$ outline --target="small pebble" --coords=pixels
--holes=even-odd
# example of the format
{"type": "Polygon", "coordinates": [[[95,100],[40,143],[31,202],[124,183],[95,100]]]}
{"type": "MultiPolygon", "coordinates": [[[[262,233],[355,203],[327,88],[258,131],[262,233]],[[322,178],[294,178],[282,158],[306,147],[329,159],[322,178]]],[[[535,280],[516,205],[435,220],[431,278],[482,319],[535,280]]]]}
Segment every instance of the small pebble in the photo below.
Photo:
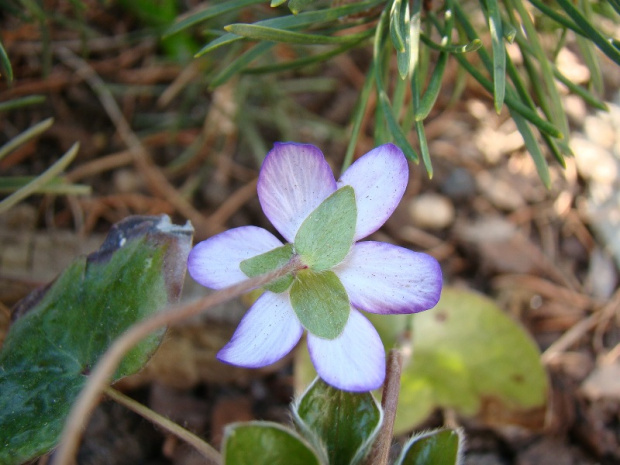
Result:
{"type": "Polygon", "coordinates": [[[441,191],[451,199],[456,201],[461,200],[465,200],[472,197],[475,193],[476,188],[474,179],[467,169],[461,168],[457,168],[452,170],[448,177],[443,182],[441,186],[441,191]]]}
{"type": "Polygon", "coordinates": [[[408,209],[415,226],[422,228],[435,229],[442,229],[448,226],[454,221],[455,211],[453,204],[447,197],[437,194],[431,193],[423,194],[413,199],[409,204],[408,209]]]}

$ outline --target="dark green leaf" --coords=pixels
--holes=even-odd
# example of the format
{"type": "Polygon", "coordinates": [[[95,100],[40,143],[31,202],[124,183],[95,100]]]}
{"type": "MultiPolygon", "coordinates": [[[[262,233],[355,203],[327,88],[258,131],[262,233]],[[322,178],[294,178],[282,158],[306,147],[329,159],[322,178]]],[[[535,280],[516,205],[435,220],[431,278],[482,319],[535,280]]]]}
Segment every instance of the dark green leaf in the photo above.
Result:
{"type": "Polygon", "coordinates": [[[459,458],[462,454],[462,432],[448,429],[425,432],[415,436],[408,440],[404,446],[401,455],[394,465],[456,465],[460,463],[459,458]]]}
{"type": "Polygon", "coordinates": [[[505,91],[506,59],[506,53],[503,41],[504,37],[502,21],[499,11],[498,0],[485,0],[487,11],[488,22],[491,38],[493,54],[493,62],[494,102],[497,113],[500,113],[504,100],[505,91]]]}
{"type": "Polygon", "coordinates": [[[319,459],[308,443],[295,432],[277,423],[255,421],[257,422],[237,423],[229,425],[225,428],[222,450],[225,465],[321,465],[319,459]]]}
{"type": "Polygon", "coordinates": [[[285,29],[263,26],[255,24],[249,24],[235,23],[225,27],[226,31],[248,39],[259,41],[268,41],[306,45],[318,45],[341,44],[349,42],[357,42],[362,38],[366,37],[368,33],[364,32],[355,34],[335,36],[330,36],[315,34],[300,33],[285,29]]]}
{"type": "Polygon", "coordinates": [[[304,221],[296,234],[294,242],[295,250],[301,257],[302,261],[312,269],[316,271],[326,270],[331,268],[342,261],[349,251],[353,242],[357,217],[357,212],[354,189],[350,186],[345,186],[335,192],[322,202],[304,221]]]}
{"type": "Polygon", "coordinates": [[[439,44],[433,41],[425,34],[421,33],[420,38],[426,45],[435,50],[441,51],[445,51],[452,54],[461,53],[466,53],[478,50],[482,45],[482,41],[477,38],[466,44],[461,45],[457,44],[449,45],[439,44]]]}
{"type": "Polygon", "coordinates": [[[550,190],[551,182],[548,165],[537,141],[527,121],[519,114],[511,111],[511,115],[516,125],[524,140],[526,147],[532,158],[536,166],[540,178],[544,185],[550,190]]]}
{"type": "Polygon", "coordinates": [[[365,456],[380,428],[383,416],[381,408],[371,393],[352,393],[339,390],[316,378],[301,397],[295,400],[292,408],[295,422],[303,435],[319,450],[323,450],[326,455],[324,462],[331,464],[358,464],[365,456]]]}
{"type": "MultiPolygon", "coordinates": [[[[448,57],[448,52],[442,50],[438,57],[426,91],[416,106],[415,113],[415,120],[422,121],[427,117],[435,103],[439,93],[448,57]]],[[[446,17],[446,25],[445,29],[446,33],[442,40],[442,44],[449,47],[451,43],[452,30],[454,22],[454,16],[451,10],[447,10],[445,15],[446,17]]],[[[424,150],[422,147],[423,143],[421,139],[420,143],[423,158],[424,160],[424,150]]],[[[429,165],[425,163],[428,172],[429,165]]],[[[417,130],[419,136],[421,130],[417,130]]],[[[424,136],[424,143],[426,146],[426,141],[424,136]]]]}
{"type": "Polygon", "coordinates": [[[309,5],[315,1],[316,0],[290,0],[288,6],[292,13],[296,15],[300,13],[302,9],[306,8],[309,5]]]}
{"type": "Polygon", "coordinates": [[[583,31],[586,35],[586,37],[593,41],[602,52],[619,65],[620,65],[620,49],[616,48],[600,31],[596,26],[588,21],[585,17],[570,0],[557,0],[557,2],[560,6],[568,15],[583,31]]]}
{"type": "Polygon", "coordinates": [[[352,124],[351,134],[349,138],[349,142],[347,148],[342,167],[342,172],[344,172],[352,162],[356,145],[358,140],[364,116],[369,100],[374,83],[374,70],[372,64],[364,80],[364,84],[360,93],[351,118],[352,124]]]}
{"type": "Polygon", "coordinates": [[[214,89],[228,81],[231,77],[247,68],[252,62],[270,50],[275,44],[268,42],[262,42],[253,46],[241,55],[236,58],[215,76],[210,83],[210,88],[214,89]]]}
{"type": "Polygon", "coordinates": [[[61,173],[74,159],[79,149],[79,144],[75,143],[67,152],[43,173],[34,178],[34,180],[22,187],[9,196],[0,201],[0,213],[3,213],[22,200],[38,190],[40,187],[45,185],[51,181],[61,173]]]}
{"type": "MultiPolygon", "coordinates": [[[[313,26],[318,23],[323,24],[338,20],[345,16],[365,11],[384,1],[382,0],[368,0],[351,4],[338,7],[301,13],[297,15],[291,15],[264,20],[254,23],[254,25],[263,26],[279,29],[287,29],[291,30],[308,26],[313,26]]],[[[231,33],[227,33],[211,42],[197,52],[196,56],[198,57],[224,45],[243,39],[243,37],[231,33]]]]}
{"type": "Polygon", "coordinates": [[[0,68],[4,73],[6,82],[12,83],[13,79],[13,70],[10,61],[3,44],[0,40],[0,68]]]}
{"type": "Polygon", "coordinates": [[[163,36],[167,37],[190,27],[198,23],[235,10],[240,10],[243,8],[254,4],[263,3],[265,0],[227,0],[227,1],[214,5],[183,17],[183,19],[175,23],[164,32],[163,36]]]}
{"type": "Polygon", "coordinates": [[[245,69],[241,72],[245,74],[258,74],[284,71],[294,69],[298,69],[306,66],[320,63],[329,59],[335,56],[340,55],[358,45],[365,39],[366,39],[374,34],[373,30],[369,30],[356,41],[345,44],[323,53],[317,53],[310,56],[292,60],[288,60],[284,62],[271,65],[259,66],[245,69]]]}
{"type": "Polygon", "coordinates": [[[408,20],[401,13],[402,0],[394,0],[390,12],[390,24],[389,26],[392,42],[397,52],[405,52],[405,34],[408,34],[408,28],[405,27],[405,20],[408,20]]]}
{"type": "Polygon", "coordinates": [[[30,105],[42,103],[46,100],[44,95],[29,95],[29,96],[17,98],[0,103],[0,111],[7,111],[18,108],[21,108],[25,106],[30,105]]]}
{"type": "Polygon", "coordinates": [[[409,0],[401,3],[401,13],[402,23],[401,28],[403,32],[404,42],[404,46],[403,50],[397,50],[397,66],[401,80],[405,81],[409,77],[413,70],[416,58],[413,54],[418,52],[419,40],[419,36],[418,31],[411,27],[409,0]]]}
{"type": "MultiPolygon", "coordinates": [[[[287,244],[270,251],[243,261],[240,264],[241,270],[249,277],[257,276],[268,272],[277,270],[287,264],[290,260],[293,254],[293,248],[292,244],[287,244]]],[[[289,274],[264,287],[272,292],[279,293],[285,291],[293,281],[293,276],[289,274]]]]}
{"type": "Polygon", "coordinates": [[[350,311],[350,302],[345,289],[338,277],[331,271],[316,273],[308,269],[297,272],[296,276],[290,290],[290,298],[291,304],[302,325],[310,332],[315,335],[327,339],[334,339],[341,334],[348,320],[350,311]]]}
{"type": "MultiPolygon", "coordinates": [[[[165,217],[132,217],[115,226],[98,252],[77,260],[59,276],[54,283],[23,300],[13,312],[13,322],[0,355],[0,464],[19,464],[46,452],[55,446],[69,410],[86,381],[90,370],[114,340],[133,324],[177,300],[181,291],[192,234],[191,226],[176,227],[165,217]]],[[[163,330],[147,337],[125,356],[115,375],[115,380],[140,370],[160,343],[163,330]]]]}
{"type": "Polygon", "coordinates": [[[423,123],[422,121],[416,121],[415,124],[416,133],[417,133],[420,146],[420,151],[422,155],[423,162],[429,178],[433,178],[433,169],[425,133],[423,123]]]}

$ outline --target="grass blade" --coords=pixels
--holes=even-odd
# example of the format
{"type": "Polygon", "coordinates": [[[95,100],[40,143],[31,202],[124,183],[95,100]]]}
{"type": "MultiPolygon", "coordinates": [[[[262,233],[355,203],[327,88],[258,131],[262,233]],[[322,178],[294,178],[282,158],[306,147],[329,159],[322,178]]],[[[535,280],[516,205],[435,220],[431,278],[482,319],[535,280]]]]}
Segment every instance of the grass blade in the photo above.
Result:
{"type": "Polygon", "coordinates": [[[583,30],[587,37],[593,41],[601,51],[607,55],[613,61],[620,65],[620,50],[614,46],[610,40],[606,37],[592,24],[591,24],[578,8],[573,5],[570,0],[557,0],[557,2],[560,6],[575,23],[583,30]]]}
{"type": "Polygon", "coordinates": [[[51,181],[63,171],[73,160],[77,154],[79,147],[79,143],[75,143],[65,154],[44,172],[32,181],[1,201],[0,202],[0,214],[4,213],[13,206],[39,189],[43,186],[51,181]]]}
{"type": "Polygon", "coordinates": [[[351,118],[352,124],[351,134],[349,140],[343,163],[341,172],[344,172],[352,162],[355,148],[358,140],[364,115],[366,110],[374,82],[374,66],[371,66],[369,70],[360,93],[351,118]]]}
{"type": "Polygon", "coordinates": [[[499,10],[499,6],[497,0],[481,0],[482,4],[486,4],[488,24],[491,37],[493,64],[493,87],[494,103],[496,111],[499,115],[504,102],[505,90],[506,60],[506,53],[503,41],[504,35],[502,22],[499,10]]]}
{"type": "Polygon", "coordinates": [[[538,85],[541,80],[545,87],[540,89],[540,97],[541,101],[548,102],[547,115],[550,121],[558,127],[563,133],[565,137],[568,137],[569,129],[567,117],[563,109],[562,103],[557,88],[549,60],[546,55],[538,38],[538,33],[530,18],[529,13],[521,0],[509,0],[518,13],[521,19],[521,23],[527,35],[524,42],[528,43],[540,67],[540,71],[538,79],[532,76],[532,83],[538,85]]]}
{"type": "Polygon", "coordinates": [[[167,29],[163,34],[163,39],[186,29],[194,25],[207,20],[235,10],[240,10],[245,7],[255,4],[264,3],[264,0],[233,0],[220,3],[201,10],[196,12],[192,12],[182,17],[174,24],[167,29]]]}
{"type": "Polygon", "coordinates": [[[10,60],[7,53],[1,40],[0,41],[0,68],[4,71],[5,79],[8,83],[12,83],[13,79],[13,72],[10,60]]]}
{"type": "Polygon", "coordinates": [[[29,96],[17,98],[0,103],[0,112],[7,111],[15,109],[24,107],[30,105],[39,104],[45,102],[45,95],[31,95],[29,96]]]}
{"type": "Polygon", "coordinates": [[[385,24],[387,16],[384,9],[377,24],[373,52],[373,66],[375,73],[375,78],[379,103],[378,107],[383,115],[393,138],[403,151],[407,158],[417,163],[419,158],[408,141],[394,114],[383,84],[383,79],[382,75],[383,67],[381,66],[382,58],[381,50],[383,49],[385,24]]]}
{"type": "Polygon", "coordinates": [[[209,84],[209,88],[213,89],[223,84],[227,81],[234,75],[238,73],[248,66],[253,61],[260,56],[265,53],[273,47],[276,44],[272,42],[261,42],[252,47],[241,55],[236,58],[214,77],[209,84]]]}
{"type": "Polygon", "coordinates": [[[401,14],[401,10],[402,0],[394,0],[391,7],[390,14],[390,34],[395,50],[400,53],[405,52],[405,30],[404,19],[401,14]]]}
{"type": "Polygon", "coordinates": [[[304,45],[319,45],[342,44],[353,42],[359,42],[360,38],[366,37],[368,33],[364,32],[354,34],[338,36],[327,36],[323,35],[302,33],[281,29],[251,24],[236,23],[229,25],[224,28],[226,31],[251,40],[279,42],[286,43],[304,45]]]}
{"type": "Polygon", "coordinates": [[[54,119],[50,117],[36,124],[25,131],[14,137],[6,143],[0,148],[0,160],[16,148],[44,132],[52,126],[54,119]]]}
{"type": "Polygon", "coordinates": [[[548,166],[540,147],[528,123],[520,114],[511,111],[511,115],[515,122],[524,140],[526,147],[534,162],[540,178],[547,189],[551,188],[551,181],[548,166]]]}
{"type": "MultiPolygon", "coordinates": [[[[253,25],[265,26],[280,29],[290,29],[300,28],[317,24],[325,24],[329,22],[336,21],[345,16],[365,11],[381,3],[383,0],[367,0],[362,2],[338,7],[301,13],[297,15],[290,15],[258,21],[253,25]]],[[[243,39],[243,37],[231,33],[227,33],[206,45],[195,54],[195,57],[199,57],[224,45],[243,39]]]]}

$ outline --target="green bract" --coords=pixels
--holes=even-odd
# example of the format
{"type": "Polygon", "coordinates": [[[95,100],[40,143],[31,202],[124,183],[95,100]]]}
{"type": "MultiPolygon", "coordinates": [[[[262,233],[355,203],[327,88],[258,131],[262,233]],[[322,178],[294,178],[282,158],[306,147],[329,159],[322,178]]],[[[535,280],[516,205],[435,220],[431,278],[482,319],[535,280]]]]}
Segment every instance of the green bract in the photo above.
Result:
{"type": "MultiPolygon", "coordinates": [[[[240,268],[248,277],[252,277],[276,270],[287,264],[293,255],[293,248],[292,244],[288,244],[274,249],[270,251],[245,260],[240,263],[240,268]]],[[[293,275],[289,274],[265,286],[265,288],[273,292],[278,293],[283,292],[288,289],[293,279],[293,275]]]]}
{"type": "Polygon", "coordinates": [[[328,271],[317,273],[310,270],[303,270],[298,273],[290,291],[290,298],[291,304],[302,325],[310,332],[316,336],[328,339],[334,339],[342,333],[348,319],[350,310],[350,304],[348,296],[344,287],[335,273],[328,271]]]}
{"type": "Polygon", "coordinates": [[[357,210],[354,189],[350,186],[345,186],[335,192],[326,199],[304,220],[295,237],[294,243],[296,252],[301,256],[303,262],[315,271],[320,271],[329,269],[342,261],[348,253],[353,242],[357,217],[357,210]]]}

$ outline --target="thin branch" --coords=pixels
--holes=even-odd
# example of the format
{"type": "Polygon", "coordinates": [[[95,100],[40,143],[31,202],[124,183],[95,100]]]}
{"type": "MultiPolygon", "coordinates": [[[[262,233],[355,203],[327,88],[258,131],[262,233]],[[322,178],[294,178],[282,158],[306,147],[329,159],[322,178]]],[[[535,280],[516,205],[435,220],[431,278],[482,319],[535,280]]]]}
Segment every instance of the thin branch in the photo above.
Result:
{"type": "Polygon", "coordinates": [[[301,267],[299,261],[295,257],[285,266],[275,271],[249,279],[238,284],[231,286],[187,304],[176,305],[163,312],[158,313],[146,320],[137,323],[132,326],[115,341],[101,358],[90,375],[88,381],[73,406],[65,424],[58,449],[55,455],[55,464],[60,465],[70,465],[77,449],[83,428],[96,404],[100,395],[108,384],[123,356],[138,342],[155,330],[177,323],[197,315],[210,308],[240,296],[249,291],[260,287],[301,267]]]}
{"type": "Polygon", "coordinates": [[[209,465],[218,465],[222,464],[222,459],[220,454],[213,447],[196,435],[160,414],[111,387],[107,387],[104,392],[108,397],[155,424],[161,428],[176,436],[193,447],[207,459],[209,465]]]}

